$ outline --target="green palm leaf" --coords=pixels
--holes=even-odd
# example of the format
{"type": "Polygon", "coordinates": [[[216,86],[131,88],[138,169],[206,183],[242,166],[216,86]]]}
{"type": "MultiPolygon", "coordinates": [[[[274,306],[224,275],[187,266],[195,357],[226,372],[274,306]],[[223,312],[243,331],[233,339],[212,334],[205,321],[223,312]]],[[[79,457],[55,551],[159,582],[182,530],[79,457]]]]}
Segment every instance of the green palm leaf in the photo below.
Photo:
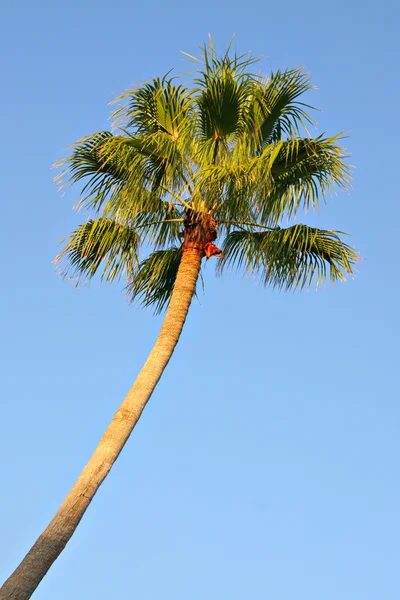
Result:
{"type": "Polygon", "coordinates": [[[242,136],[247,134],[254,114],[249,109],[251,105],[253,93],[253,78],[246,73],[246,69],[258,59],[241,56],[230,57],[228,50],[223,56],[218,57],[211,43],[210,48],[203,48],[205,69],[199,70],[199,77],[194,81],[198,86],[195,90],[194,102],[196,118],[197,137],[199,141],[197,159],[201,165],[220,163],[227,157],[232,149],[232,145],[242,136]]]}
{"type": "Polygon", "coordinates": [[[114,112],[115,124],[121,125],[134,131],[140,136],[146,136],[161,132],[168,134],[174,139],[178,139],[191,124],[189,114],[192,100],[190,91],[182,85],[175,85],[172,78],[167,75],[162,78],[156,78],[135,90],[129,90],[120,96],[115,102],[122,102],[121,106],[114,112]]]}
{"type": "Polygon", "coordinates": [[[83,278],[91,279],[101,267],[102,271],[101,277],[106,281],[112,281],[120,278],[124,275],[129,278],[133,277],[138,268],[138,258],[137,254],[140,239],[136,231],[131,227],[120,224],[113,220],[101,217],[94,220],[90,220],[78,227],[71,235],[61,253],[56,257],[55,262],[59,262],[63,259],[67,259],[67,266],[62,272],[63,276],[67,276],[70,271],[77,279],[78,284],[83,278]]]}
{"type": "MultiPolygon", "coordinates": [[[[337,142],[341,138],[340,134],[330,138],[319,137],[314,139],[295,139],[275,144],[272,150],[268,145],[260,158],[260,162],[265,164],[268,175],[267,189],[257,192],[257,209],[263,222],[277,222],[285,215],[295,218],[300,207],[306,212],[311,209],[315,211],[319,206],[319,198],[326,200],[327,194],[332,193],[336,187],[345,190],[349,183],[350,173],[350,167],[344,161],[346,155],[344,150],[337,142]]],[[[262,175],[257,179],[262,182],[262,175]]]]}
{"type": "MultiPolygon", "coordinates": [[[[172,294],[183,250],[179,247],[172,247],[166,250],[161,250],[154,252],[142,261],[137,272],[132,280],[128,282],[126,289],[128,298],[133,302],[138,299],[145,307],[152,306],[155,314],[161,313],[168,304],[172,294]]],[[[204,290],[204,284],[202,275],[200,272],[200,278],[204,290]]]]}
{"type": "Polygon", "coordinates": [[[164,204],[156,213],[149,211],[145,211],[136,215],[135,222],[135,228],[141,235],[143,241],[157,249],[163,248],[167,246],[174,245],[181,242],[181,234],[185,213],[173,206],[164,204]]]}
{"type": "Polygon", "coordinates": [[[211,199],[208,207],[213,209],[219,220],[224,221],[236,214],[236,219],[248,220],[250,214],[256,215],[256,219],[263,225],[276,224],[285,216],[295,216],[301,206],[306,211],[310,209],[316,210],[319,206],[319,197],[325,199],[327,194],[336,188],[345,188],[349,178],[349,168],[344,162],[344,150],[337,144],[338,136],[332,138],[298,139],[268,144],[260,156],[251,157],[240,162],[226,161],[221,164],[209,164],[196,173],[196,183],[201,191],[202,197],[211,199]]]}
{"type": "Polygon", "coordinates": [[[265,285],[269,284],[275,287],[288,289],[309,286],[314,276],[318,284],[326,281],[328,268],[331,281],[345,280],[345,274],[353,275],[354,264],[358,261],[358,254],[351,247],[340,240],[338,232],[314,228],[300,224],[285,229],[277,228],[262,232],[249,230],[233,231],[226,238],[222,249],[226,258],[218,264],[220,272],[227,266],[243,267],[246,272],[252,272],[260,275],[262,280],[265,285]]]}
{"type": "Polygon", "coordinates": [[[167,250],[161,250],[154,252],[141,262],[138,270],[134,277],[129,281],[126,289],[127,294],[131,301],[138,300],[145,306],[153,306],[155,314],[161,313],[169,301],[172,293],[182,254],[181,248],[172,247],[167,250]]]}
{"type": "Polygon", "coordinates": [[[110,132],[105,131],[96,133],[80,140],[73,146],[71,155],[66,159],[60,162],[55,166],[67,166],[55,179],[63,187],[67,182],[74,183],[85,181],[81,194],[81,199],[77,207],[79,210],[88,208],[99,211],[111,203],[116,203],[129,192],[136,192],[135,198],[141,198],[143,183],[144,159],[137,150],[133,141],[130,137],[114,135],[110,132]],[[134,182],[139,179],[139,185],[133,186],[134,182]]]}
{"type": "Polygon", "coordinates": [[[254,87],[253,98],[253,110],[259,113],[258,123],[261,148],[266,144],[278,141],[284,136],[291,137],[300,135],[301,128],[306,129],[308,124],[314,124],[314,121],[305,109],[311,107],[301,102],[296,101],[298,97],[309,90],[313,89],[309,76],[300,69],[279,70],[268,78],[258,78],[254,87]]]}

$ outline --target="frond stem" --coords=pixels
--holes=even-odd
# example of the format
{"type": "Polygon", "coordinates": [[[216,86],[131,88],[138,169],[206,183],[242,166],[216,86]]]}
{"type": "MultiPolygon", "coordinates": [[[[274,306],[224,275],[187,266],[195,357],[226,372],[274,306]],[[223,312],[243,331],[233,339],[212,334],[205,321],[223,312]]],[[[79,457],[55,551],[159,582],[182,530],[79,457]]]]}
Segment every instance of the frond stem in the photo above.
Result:
{"type": "MultiPolygon", "coordinates": [[[[185,176],[186,175],[182,174],[182,178],[184,181],[189,192],[191,196],[192,197],[194,196],[193,191],[191,187],[190,182],[185,176]]],[[[190,170],[192,179],[193,179],[193,174],[189,164],[187,166],[189,169],[190,170]]]]}
{"type": "Polygon", "coordinates": [[[235,225],[241,227],[249,226],[252,227],[260,228],[268,230],[273,230],[274,228],[256,223],[252,222],[245,222],[237,221],[226,220],[222,221],[218,221],[218,224],[228,224],[235,225]]]}
{"type": "Polygon", "coordinates": [[[185,207],[185,208],[190,209],[191,209],[191,206],[181,198],[181,197],[170,190],[169,189],[162,186],[162,189],[173,197],[185,207]]]}
{"type": "Polygon", "coordinates": [[[155,221],[136,226],[136,230],[137,229],[150,226],[152,225],[156,225],[166,223],[179,222],[183,222],[184,220],[184,218],[176,218],[174,219],[168,219],[159,221],[155,221]]]}

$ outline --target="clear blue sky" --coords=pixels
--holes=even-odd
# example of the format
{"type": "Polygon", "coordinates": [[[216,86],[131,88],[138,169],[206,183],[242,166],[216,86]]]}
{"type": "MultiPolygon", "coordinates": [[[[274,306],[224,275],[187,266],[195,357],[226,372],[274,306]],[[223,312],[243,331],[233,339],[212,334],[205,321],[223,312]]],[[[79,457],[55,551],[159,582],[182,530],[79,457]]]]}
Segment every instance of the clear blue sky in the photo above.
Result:
{"type": "Polygon", "coordinates": [[[234,274],[220,280],[213,278],[211,260],[207,267],[206,294],[193,304],[179,347],[141,421],[68,546],[34,596],[39,600],[138,598],[142,600],[244,600],[396,600],[400,597],[399,444],[399,380],[398,145],[399,136],[398,11],[394,2],[262,2],[185,2],[71,1],[67,3],[5,2],[1,9],[1,170],[2,174],[1,411],[0,580],[10,573],[48,522],[84,464],[143,363],[160,326],[160,319],[126,304],[120,284],[75,289],[59,279],[51,262],[59,241],[79,220],[71,211],[78,189],[61,196],[53,182],[52,162],[66,155],[66,146],[83,135],[108,127],[109,102],[126,87],[175,67],[178,73],[189,69],[179,51],[194,53],[210,32],[221,50],[236,32],[236,49],[267,55],[263,68],[305,66],[318,89],[310,100],[324,111],[317,115],[320,132],[350,131],[347,144],[356,168],[352,193],[333,198],[317,217],[299,220],[351,232],[364,260],[354,281],[317,291],[287,294],[266,290],[234,274]]]}

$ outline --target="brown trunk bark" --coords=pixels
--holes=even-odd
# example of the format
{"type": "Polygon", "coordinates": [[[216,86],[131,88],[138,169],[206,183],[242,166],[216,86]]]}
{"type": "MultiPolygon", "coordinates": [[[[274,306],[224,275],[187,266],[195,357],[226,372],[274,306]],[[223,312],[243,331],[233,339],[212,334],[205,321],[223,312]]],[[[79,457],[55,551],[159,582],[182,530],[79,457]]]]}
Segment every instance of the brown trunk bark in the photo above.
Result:
{"type": "Polygon", "coordinates": [[[171,300],[162,326],[154,347],[131,389],[115,415],[92,456],[58,510],[55,516],[17,568],[0,589],[0,600],[26,600],[31,596],[53,563],[58,557],[73,534],[90,503],[128,439],[164,370],[168,363],[179,339],[195,289],[200,269],[204,249],[190,245],[184,249],[171,300]]]}

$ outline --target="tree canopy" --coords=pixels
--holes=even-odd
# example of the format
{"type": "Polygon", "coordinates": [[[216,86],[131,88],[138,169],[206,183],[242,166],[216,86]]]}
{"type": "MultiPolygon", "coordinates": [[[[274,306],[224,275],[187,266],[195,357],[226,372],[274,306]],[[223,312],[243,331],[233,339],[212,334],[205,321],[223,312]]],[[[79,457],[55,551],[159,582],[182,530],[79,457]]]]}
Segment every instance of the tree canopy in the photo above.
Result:
{"type": "Polygon", "coordinates": [[[223,256],[216,266],[219,273],[230,267],[257,274],[263,284],[285,289],[308,287],[314,279],[318,285],[329,277],[332,282],[352,275],[358,256],[354,249],[340,239],[340,232],[295,224],[284,228],[282,224],[297,217],[299,210],[317,210],[321,201],[338,189],[346,189],[350,174],[345,151],[340,144],[341,135],[311,137],[308,130],[313,124],[312,107],[299,100],[312,87],[309,76],[300,69],[277,70],[268,76],[251,72],[257,59],[228,51],[219,56],[211,42],[202,49],[202,59],[189,58],[196,63],[197,70],[191,88],[185,85],[182,78],[168,74],[126,92],[117,99],[113,131],[100,131],[78,141],[67,158],[59,164],[65,167],[58,177],[60,184],[82,182],[82,192],[77,208],[89,212],[89,219],[72,233],[56,261],[66,258],[64,274],[71,273],[78,282],[99,272],[104,280],[111,281],[124,277],[129,298],[153,306],[156,312],[162,311],[170,299],[181,256],[182,230],[189,213],[196,221],[213,217],[223,256]]]}

